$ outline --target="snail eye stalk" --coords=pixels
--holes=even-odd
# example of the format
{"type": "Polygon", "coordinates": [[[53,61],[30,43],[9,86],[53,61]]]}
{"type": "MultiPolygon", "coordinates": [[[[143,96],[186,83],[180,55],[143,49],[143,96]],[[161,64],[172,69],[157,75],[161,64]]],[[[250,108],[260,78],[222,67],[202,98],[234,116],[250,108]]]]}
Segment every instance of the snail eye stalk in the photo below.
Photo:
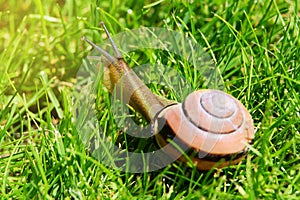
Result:
{"type": "Polygon", "coordinates": [[[118,58],[122,58],[122,56],[117,47],[111,36],[106,27],[104,23],[105,22],[100,22],[100,23],[104,30],[108,38],[109,39],[113,49],[115,53],[115,57],[118,58]]]}
{"type": "Polygon", "coordinates": [[[82,40],[86,41],[88,43],[101,54],[109,61],[112,63],[116,63],[117,61],[117,59],[113,56],[111,55],[107,52],[95,44],[91,41],[89,40],[84,36],[82,36],[82,40]]]}

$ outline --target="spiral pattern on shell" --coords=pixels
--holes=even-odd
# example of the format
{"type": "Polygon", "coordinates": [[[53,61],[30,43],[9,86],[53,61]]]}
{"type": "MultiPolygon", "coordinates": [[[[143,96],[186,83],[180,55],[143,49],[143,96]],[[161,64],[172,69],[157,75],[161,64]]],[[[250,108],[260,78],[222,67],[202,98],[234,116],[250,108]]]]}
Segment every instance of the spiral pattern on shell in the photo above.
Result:
{"type": "MultiPolygon", "coordinates": [[[[200,169],[208,169],[212,167],[221,159],[226,160],[217,167],[222,167],[231,163],[233,164],[240,161],[247,151],[247,144],[251,143],[254,137],[254,128],[251,116],[245,107],[236,99],[232,96],[224,92],[217,90],[200,90],[189,94],[183,103],[167,107],[158,114],[155,127],[157,141],[161,147],[168,145],[168,139],[174,140],[175,136],[178,139],[176,143],[180,146],[185,145],[189,147],[189,153],[194,155],[192,159],[200,169]],[[162,126],[162,120],[164,125],[162,126]]],[[[179,155],[175,147],[170,151],[173,156],[179,155]]],[[[180,159],[184,159],[182,156],[180,159]]]]}

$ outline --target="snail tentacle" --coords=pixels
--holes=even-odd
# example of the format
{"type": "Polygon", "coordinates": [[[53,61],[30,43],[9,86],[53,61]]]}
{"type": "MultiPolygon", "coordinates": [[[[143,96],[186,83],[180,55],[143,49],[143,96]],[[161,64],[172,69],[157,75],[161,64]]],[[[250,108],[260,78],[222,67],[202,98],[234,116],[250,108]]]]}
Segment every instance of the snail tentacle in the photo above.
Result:
{"type": "Polygon", "coordinates": [[[116,63],[117,61],[117,59],[113,56],[109,54],[109,53],[98,46],[84,36],[82,36],[82,40],[86,41],[88,43],[93,47],[99,52],[112,63],[116,63]]]}
{"type": "Polygon", "coordinates": [[[115,53],[115,57],[118,58],[122,58],[122,55],[119,51],[116,45],[107,29],[104,23],[105,22],[100,22],[100,23],[104,30],[108,38],[109,39],[113,49],[115,53]]]}

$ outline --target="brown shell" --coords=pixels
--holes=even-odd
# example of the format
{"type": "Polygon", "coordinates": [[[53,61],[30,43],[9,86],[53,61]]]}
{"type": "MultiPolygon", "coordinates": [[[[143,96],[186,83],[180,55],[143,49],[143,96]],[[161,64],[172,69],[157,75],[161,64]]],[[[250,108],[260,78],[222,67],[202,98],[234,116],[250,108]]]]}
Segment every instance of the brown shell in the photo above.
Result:
{"type": "MultiPolygon", "coordinates": [[[[161,129],[162,127],[156,123],[155,127],[157,135],[157,140],[160,146],[164,146],[168,144],[167,139],[173,140],[175,136],[178,140],[190,147],[194,153],[197,152],[201,152],[201,155],[207,155],[200,158],[196,156],[191,159],[195,162],[199,169],[208,169],[212,167],[222,158],[227,158],[227,160],[219,165],[220,168],[227,165],[230,163],[234,164],[240,161],[247,150],[246,144],[250,144],[254,137],[254,128],[251,116],[244,106],[236,99],[232,96],[224,92],[216,90],[200,90],[190,94],[182,104],[178,104],[165,108],[157,117],[157,119],[165,119],[165,124],[168,128],[163,128],[169,133],[164,133],[157,129],[161,129]],[[231,155],[235,156],[233,159],[228,159],[231,155]]],[[[176,149],[172,149],[174,156],[179,154],[176,149]]],[[[186,160],[182,156],[180,160],[186,160]]]]}

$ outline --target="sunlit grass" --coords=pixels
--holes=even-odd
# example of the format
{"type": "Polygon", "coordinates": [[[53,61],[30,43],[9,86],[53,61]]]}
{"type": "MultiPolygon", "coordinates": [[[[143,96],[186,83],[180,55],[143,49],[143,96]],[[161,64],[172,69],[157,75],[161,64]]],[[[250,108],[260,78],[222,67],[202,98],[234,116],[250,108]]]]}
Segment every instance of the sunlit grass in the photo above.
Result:
{"type": "MultiPolygon", "coordinates": [[[[16,0],[0,0],[0,181],[0,196],[5,199],[41,198],[110,199],[197,199],[201,198],[214,199],[295,199],[300,196],[300,158],[299,149],[300,133],[299,129],[300,119],[300,65],[299,6],[296,1],[257,1],[241,2],[205,1],[189,3],[185,1],[159,1],[152,3],[148,1],[77,1],[45,1],[39,0],[20,2],[16,0]],[[84,35],[98,44],[105,38],[102,29],[98,28],[99,21],[103,21],[113,35],[123,30],[142,27],[163,27],[184,32],[203,46],[216,63],[225,84],[225,90],[243,102],[253,117],[257,132],[253,145],[248,155],[240,164],[223,169],[200,172],[181,163],[174,163],[161,170],[140,174],[132,174],[118,171],[106,166],[93,157],[79,138],[74,121],[73,96],[76,89],[76,81],[80,80],[76,71],[82,66],[83,60],[90,52],[90,47],[79,38],[84,35]]],[[[120,131],[115,124],[109,109],[110,97],[104,88],[99,88],[97,92],[99,105],[99,120],[103,133],[113,140],[120,131]]],[[[170,64],[167,52],[153,52],[157,55],[129,53],[126,59],[131,65],[151,61],[170,64]]],[[[187,63],[181,61],[177,68],[192,85],[194,78],[187,63]]],[[[122,144],[129,149],[136,145],[126,135],[122,144]]],[[[149,87],[155,92],[162,91],[154,84],[149,87]]]]}

